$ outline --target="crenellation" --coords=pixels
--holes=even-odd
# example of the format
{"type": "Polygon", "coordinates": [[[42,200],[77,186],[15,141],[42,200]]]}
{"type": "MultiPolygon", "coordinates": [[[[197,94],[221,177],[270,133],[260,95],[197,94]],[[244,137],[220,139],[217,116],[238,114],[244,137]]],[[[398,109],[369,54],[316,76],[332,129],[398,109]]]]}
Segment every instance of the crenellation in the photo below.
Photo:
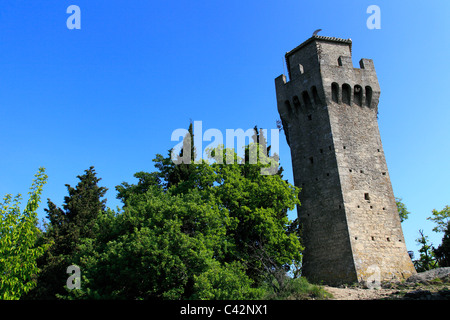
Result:
{"type": "Polygon", "coordinates": [[[338,59],[338,66],[345,68],[353,68],[353,64],[351,56],[340,56],[338,59]]]}
{"type": "Polygon", "coordinates": [[[300,64],[298,64],[298,65],[292,68],[291,69],[291,75],[292,79],[296,79],[301,76],[304,72],[303,66],[300,64]]]}
{"type": "Polygon", "coordinates": [[[372,59],[368,59],[362,58],[359,62],[360,68],[362,69],[375,71],[374,64],[372,59]]]}
{"type": "Polygon", "coordinates": [[[379,268],[380,276],[384,279],[404,277],[415,272],[406,249],[378,129],[377,118],[380,89],[372,59],[360,59],[360,68],[353,68],[351,53],[352,41],[315,35],[285,55],[289,73],[289,82],[284,74],[275,79],[278,109],[291,153],[295,185],[301,187],[300,197],[301,205],[298,209],[299,218],[304,228],[304,258],[303,273],[308,279],[331,284],[348,283],[365,280],[369,270],[375,266],[379,268]]]}

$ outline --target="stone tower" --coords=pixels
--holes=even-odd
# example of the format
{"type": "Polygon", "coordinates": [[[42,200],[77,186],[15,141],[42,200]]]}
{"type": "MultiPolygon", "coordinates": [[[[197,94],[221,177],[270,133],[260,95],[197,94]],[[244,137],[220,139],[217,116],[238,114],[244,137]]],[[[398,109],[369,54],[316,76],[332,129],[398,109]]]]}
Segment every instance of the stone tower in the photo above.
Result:
{"type": "Polygon", "coordinates": [[[314,35],[285,55],[289,76],[289,82],[284,74],[275,79],[278,109],[291,153],[295,185],[301,188],[300,197],[301,205],[298,209],[299,220],[302,224],[305,250],[304,255],[303,273],[310,281],[327,283],[332,285],[357,282],[368,283],[375,281],[406,278],[416,272],[407,251],[380,137],[377,120],[378,105],[380,90],[372,59],[360,59],[360,68],[353,68],[351,53],[352,40],[314,35]]]}

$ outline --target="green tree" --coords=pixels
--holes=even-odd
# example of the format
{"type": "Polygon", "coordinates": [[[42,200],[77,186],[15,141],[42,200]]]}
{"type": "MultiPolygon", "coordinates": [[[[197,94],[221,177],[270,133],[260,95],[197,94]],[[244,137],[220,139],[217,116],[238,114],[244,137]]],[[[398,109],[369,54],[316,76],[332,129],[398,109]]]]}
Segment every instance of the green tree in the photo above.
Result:
{"type": "MultiPolygon", "coordinates": [[[[163,174],[159,175],[162,186],[171,186],[171,192],[176,194],[188,192],[193,189],[199,189],[206,198],[212,195],[223,205],[238,222],[236,229],[229,233],[236,245],[236,251],[229,254],[230,262],[238,256],[247,264],[247,272],[255,282],[261,281],[269,274],[274,274],[274,270],[281,268],[285,270],[289,269],[291,264],[300,265],[302,248],[299,238],[299,226],[297,221],[289,221],[287,217],[288,210],[292,210],[299,204],[298,195],[299,190],[282,179],[282,169],[278,164],[278,155],[269,156],[270,149],[261,131],[255,126],[254,131],[253,142],[245,147],[244,158],[239,158],[234,150],[229,150],[220,146],[208,152],[211,156],[209,160],[213,160],[212,164],[204,160],[201,164],[192,162],[181,180],[179,175],[172,174],[177,168],[170,159],[157,155],[155,167],[163,174]],[[272,170],[272,174],[260,174],[273,163],[274,158],[277,165],[276,170],[272,170]],[[234,159],[234,163],[228,163],[227,155],[234,159]],[[251,163],[252,158],[257,159],[256,163],[251,163]]],[[[139,177],[148,177],[136,186],[123,185],[118,188],[120,194],[127,193],[126,189],[131,190],[145,189],[144,185],[150,185],[156,183],[156,179],[150,178],[150,174],[139,173],[139,177]]],[[[189,139],[193,136],[187,136],[185,140],[189,139]]]]}
{"type": "Polygon", "coordinates": [[[441,244],[437,248],[433,248],[433,252],[437,260],[440,267],[446,267],[450,266],[450,237],[449,233],[450,213],[450,206],[445,206],[442,210],[438,211],[435,209],[432,210],[432,216],[426,219],[433,221],[436,225],[432,230],[435,232],[443,232],[444,234],[441,244]]]}
{"type": "Polygon", "coordinates": [[[407,209],[405,204],[402,202],[402,198],[400,198],[396,197],[395,199],[401,223],[402,222],[409,218],[408,217],[410,213],[407,209]]]}
{"type": "Polygon", "coordinates": [[[121,184],[118,188],[120,198],[132,191],[145,191],[150,186],[160,183],[162,187],[169,186],[172,194],[182,194],[187,193],[194,189],[200,190],[202,195],[206,199],[213,197],[230,212],[230,216],[237,221],[236,229],[228,230],[227,236],[231,237],[235,247],[234,251],[229,251],[224,261],[229,262],[239,259],[246,265],[248,275],[256,283],[267,280],[267,276],[276,274],[275,270],[281,269],[285,272],[293,264],[300,265],[302,248],[299,238],[299,226],[297,221],[289,221],[287,215],[288,210],[292,210],[299,204],[298,197],[299,190],[282,179],[282,168],[277,166],[273,175],[261,175],[262,170],[270,165],[272,158],[278,159],[276,154],[269,159],[270,146],[266,146],[265,139],[255,127],[254,143],[249,144],[245,149],[244,158],[240,159],[234,151],[225,149],[221,146],[210,151],[212,164],[205,160],[201,163],[190,163],[188,173],[182,179],[178,179],[179,175],[170,174],[178,167],[167,158],[157,155],[155,167],[159,168],[159,181],[154,177],[158,175],[141,172],[135,175],[141,181],[136,185],[121,184]],[[227,154],[236,161],[231,164],[227,162],[227,154]],[[252,156],[258,160],[256,164],[249,163],[252,156]]]}
{"type": "MultiPolygon", "coordinates": [[[[124,205],[118,212],[109,211],[97,217],[92,228],[97,237],[82,239],[73,260],[82,269],[82,289],[66,292],[65,298],[152,299],[246,299],[261,298],[264,292],[261,283],[276,283],[275,275],[280,271],[285,274],[291,265],[300,265],[302,248],[299,238],[298,223],[287,220],[287,211],[293,209],[298,203],[298,189],[282,179],[280,169],[272,175],[262,175],[260,171],[270,163],[265,153],[258,154],[259,163],[253,165],[245,161],[258,149],[256,144],[247,147],[244,159],[240,159],[233,150],[218,148],[211,155],[216,160],[231,155],[235,162],[231,164],[207,161],[175,164],[170,157],[156,156],[155,163],[156,173],[139,172],[134,175],[138,180],[137,184],[123,183],[115,188],[124,205]]],[[[188,135],[185,139],[193,139],[188,135]]]]}
{"type": "Polygon", "coordinates": [[[280,269],[287,271],[293,263],[301,261],[301,253],[302,249],[297,228],[296,222],[290,221],[287,216],[288,210],[293,210],[298,203],[298,189],[284,181],[279,174],[271,175],[261,175],[261,169],[265,166],[261,163],[255,164],[242,163],[238,164],[216,164],[211,166],[216,178],[217,185],[208,189],[229,211],[231,216],[238,221],[236,229],[229,233],[236,245],[236,250],[230,253],[229,259],[239,258],[247,265],[247,274],[258,284],[275,275],[280,269]]]}
{"type": "Polygon", "coordinates": [[[196,156],[196,150],[194,144],[194,135],[192,122],[190,122],[187,133],[183,140],[183,146],[177,155],[173,154],[176,150],[170,149],[168,152],[168,157],[164,158],[161,154],[157,154],[154,160],[156,169],[159,169],[156,173],[160,183],[164,188],[166,190],[182,181],[187,180],[192,173],[193,166],[196,156]]]}
{"type": "Polygon", "coordinates": [[[427,220],[429,220],[433,221],[436,225],[433,229],[434,232],[444,232],[448,226],[448,225],[450,221],[450,206],[445,206],[440,212],[435,209],[432,210],[432,216],[427,218],[427,220]]]}
{"type": "Polygon", "coordinates": [[[440,267],[450,267],[450,206],[445,206],[441,211],[433,210],[432,213],[433,217],[426,218],[433,221],[438,225],[432,231],[439,232],[445,232],[443,237],[442,242],[434,251],[435,256],[438,261],[440,267]]]}
{"type": "Polygon", "coordinates": [[[251,287],[252,281],[243,271],[245,267],[238,261],[228,264],[222,262],[222,258],[233,245],[226,236],[226,232],[235,225],[235,221],[229,216],[229,212],[213,198],[204,199],[199,191],[194,189],[190,193],[174,195],[158,186],[152,186],[144,193],[130,194],[123,210],[117,214],[110,212],[98,218],[94,230],[98,231],[98,236],[95,240],[86,238],[80,246],[75,260],[82,270],[82,288],[68,293],[67,298],[140,299],[233,299],[237,297],[248,299],[261,297],[260,291],[251,287]]]}
{"type": "Polygon", "coordinates": [[[438,247],[438,248],[434,250],[434,253],[440,267],[450,267],[450,224],[447,224],[447,228],[445,229],[444,234],[442,241],[442,242],[438,247]]]}
{"type": "MultiPolygon", "coordinates": [[[[301,247],[298,222],[287,219],[287,212],[299,205],[298,190],[282,178],[276,155],[269,157],[265,139],[255,127],[254,143],[247,146],[242,160],[233,150],[224,149],[222,145],[215,149],[210,159],[196,162],[191,123],[180,152],[174,158],[184,161],[173,161],[170,149],[168,158],[158,154],[155,159],[155,173],[139,172],[134,175],[139,181],[135,184],[123,183],[116,187],[117,197],[123,201],[123,208],[115,212],[109,209],[99,214],[88,214],[91,202],[83,199],[100,199],[101,193],[96,193],[97,197],[91,197],[89,193],[81,192],[75,195],[70,188],[64,211],[49,203],[48,216],[50,220],[47,236],[59,245],[53,246],[46,258],[47,276],[54,274],[57,267],[75,264],[81,268],[81,290],[62,290],[61,282],[68,278],[63,271],[64,278],[47,283],[58,284],[56,297],[68,299],[255,299],[265,296],[262,284],[278,285],[279,273],[285,274],[292,265],[301,266],[301,247]],[[235,163],[226,163],[227,156],[233,158],[235,163]],[[77,199],[72,207],[67,204],[72,202],[72,196],[77,199]],[[75,219],[82,212],[81,208],[86,208],[86,213],[75,219]],[[249,163],[248,159],[257,159],[257,163],[249,163]]],[[[53,287],[51,293],[56,296],[53,287]]]]}
{"type": "Polygon", "coordinates": [[[195,277],[193,299],[210,300],[227,300],[231,299],[236,300],[241,300],[257,298],[262,298],[265,291],[261,288],[252,288],[252,281],[246,274],[244,266],[238,262],[235,261],[229,264],[225,262],[222,266],[217,260],[213,260],[206,271],[195,277]]]}
{"type": "Polygon", "coordinates": [[[433,245],[429,243],[428,236],[424,235],[423,230],[419,230],[420,237],[415,241],[422,246],[419,250],[420,255],[419,259],[414,261],[414,265],[417,272],[422,272],[433,269],[438,267],[434,251],[433,245]]]}
{"type": "Polygon", "coordinates": [[[43,242],[51,245],[39,261],[39,266],[43,269],[38,279],[38,287],[29,294],[28,298],[51,299],[55,299],[58,294],[65,294],[64,286],[69,275],[66,273],[67,267],[75,263],[73,257],[77,251],[82,239],[88,238],[92,239],[96,237],[94,226],[98,215],[105,212],[105,207],[106,199],[102,199],[107,190],[106,188],[98,186],[98,182],[102,179],[97,178],[94,167],[90,167],[83,175],[76,177],[80,180],[75,188],[67,184],[68,195],[64,199],[63,209],[59,208],[48,198],[48,208],[45,210],[47,214],[48,224],[44,235],[43,242]]]}
{"type": "Polygon", "coordinates": [[[42,256],[48,245],[42,244],[38,245],[38,240],[41,236],[41,232],[37,226],[38,221],[37,216],[37,211],[41,198],[43,187],[47,180],[47,176],[44,168],[39,168],[32,185],[26,207],[22,212],[20,209],[20,202],[21,198],[20,194],[12,200],[12,195],[6,195],[0,210],[0,299],[14,300],[19,299],[36,286],[36,277],[39,273],[39,269],[37,263],[37,259],[42,256]]]}

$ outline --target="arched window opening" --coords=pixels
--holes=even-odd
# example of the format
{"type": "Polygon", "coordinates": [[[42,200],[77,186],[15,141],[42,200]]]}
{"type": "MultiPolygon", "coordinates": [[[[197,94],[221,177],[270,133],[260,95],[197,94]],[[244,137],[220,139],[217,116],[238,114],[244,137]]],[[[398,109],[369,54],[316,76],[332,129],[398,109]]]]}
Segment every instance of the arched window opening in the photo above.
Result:
{"type": "Polygon", "coordinates": [[[350,105],[351,103],[351,89],[350,85],[346,84],[343,84],[342,89],[342,100],[344,104],[350,105]]]}
{"type": "Polygon", "coordinates": [[[312,86],[311,90],[312,92],[314,104],[317,106],[320,106],[321,104],[321,103],[318,93],[316,86],[312,86]]]}
{"type": "Polygon", "coordinates": [[[336,103],[339,103],[338,96],[339,98],[339,86],[336,82],[332,83],[332,101],[336,103]]]}
{"type": "Polygon", "coordinates": [[[357,106],[362,106],[362,101],[363,91],[361,86],[357,85],[355,85],[354,90],[354,98],[355,104],[359,105],[357,106]]]}
{"type": "Polygon", "coordinates": [[[298,96],[294,96],[293,99],[293,103],[295,108],[299,109],[301,105],[300,100],[299,102],[298,96]]]}
{"type": "Polygon", "coordinates": [[[366,104],[367,107],[371,107],[372,101],[372,88],[370,86],[366,86],[365,88],[366,104]]]}
{"type": "Polygon", "coordinates": [[[285,108],[287,112],[289,117],[292,115],[292,108],[289,100],[286,100],[285,103],[285,108]]]}
{"type": "Polygon", "coordinates": [[[303,91],[302,94],[302,96],[304,103],[307,109],[308,108],[312,108],[312,106],[311,102],[310,97],[307,91],[303,91]]]}

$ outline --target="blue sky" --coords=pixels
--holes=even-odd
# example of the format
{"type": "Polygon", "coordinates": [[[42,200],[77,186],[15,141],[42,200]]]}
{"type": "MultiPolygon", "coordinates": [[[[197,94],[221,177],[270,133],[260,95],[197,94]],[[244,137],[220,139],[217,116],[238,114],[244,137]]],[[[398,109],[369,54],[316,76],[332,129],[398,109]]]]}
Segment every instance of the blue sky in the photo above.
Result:
{"type": "MultiPolygon", "coordinates": [[[[174,129],[187,127],[189,120],[202,121],[203,129],[216,128],[225,133],[225,129],[251,128],[255,125],[266,129],[276,128],[277,113],[274,79],[284,72],[283,55],[311,36],[314,30],[322,28],[321,35],[353,39],[353,65],[363,58],[373,58],[381,87],[379,125],[384,149],[395,195],[402,199],[412,213],[403,228],[408,249],[417,251],[418,230],[422,228],[436,246],[441,242],[442,235],[431,231],[434,225],[426,219],[434,208],[439,210],[450,203],[450,169],[448,86],[450,82],[450,26],[448,1],[383,1],[379,0],[261,1],[247,0],[165,1],[2,0],[0,7],[0,195],[21,193],[25,195],[38,168],[45,166],[49,179],[44,191],[42,209],[48,198],[60,206],[66,193],[65,184],[75,185],[80,174],[91,165],[95,166],[102,185],[108,188],[108,207],[117,207],[115,186],[124,181],[134,182],[133,174],[138,171],[152,171],[155,153],[164,153],[176,144],[169,139],[174,129]],[[368,30],[366,8],[373,3],[381,8],[381,30],[368,30]],[[68,30],[66,8],[77,4],[81,10],[81,30],[68,30]]],[[[293,182],[289,148],[282,133],[280,139],[280,161],[285,170],[285,177],[293,182]]]]}

